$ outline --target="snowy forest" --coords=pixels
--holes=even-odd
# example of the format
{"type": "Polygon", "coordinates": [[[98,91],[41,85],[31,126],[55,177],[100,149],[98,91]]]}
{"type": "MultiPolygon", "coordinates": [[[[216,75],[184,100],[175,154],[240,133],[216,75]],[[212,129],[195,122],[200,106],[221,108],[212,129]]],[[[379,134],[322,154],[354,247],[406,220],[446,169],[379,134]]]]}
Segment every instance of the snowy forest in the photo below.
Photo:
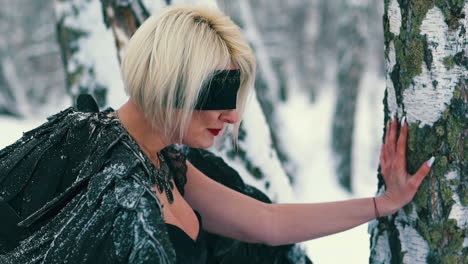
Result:
{"type": "Polygon", "coordinates": [[[256,55],[258,70],[255,85],[255,95],[248,107],[241,127],[239,148],[235,149],[229,138],[221,141],[209,150],[235,169],[245,183],[263,192],[274,203],[309,203],[375,196],[385,190],[379,167],[379,156],[386,123],[394,117],[406,117],[409,127],[407,158],[408,173],[414,173],[422,162],[435,155],[436,160],[432,171],[426,178],[412,202],[391,216],[383,217],[345,232],[298,244],[296,257],[290,256],[290,263],[393,263],[468,263],[468,37],[468,2],[464,0],[249,0],[230,1],[226,0],[0,0],[0,135],[0,149],[16,141],[23,133],[45,122],[47,117],[75,104],[76,97],[82,93],[93,94],[101,109],[109,107],[116,109],[127,100],[119,68],[126,44],[133,33],[148,17],[167,5],[203,5],[220,9],[239,25],[256,55]]]}

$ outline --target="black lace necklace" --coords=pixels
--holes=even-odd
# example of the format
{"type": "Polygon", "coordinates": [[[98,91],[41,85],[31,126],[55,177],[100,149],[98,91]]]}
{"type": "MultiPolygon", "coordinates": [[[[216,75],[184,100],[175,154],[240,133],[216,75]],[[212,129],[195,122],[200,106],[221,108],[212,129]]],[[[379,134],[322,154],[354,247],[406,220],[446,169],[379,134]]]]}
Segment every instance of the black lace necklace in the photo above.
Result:
{"type": "Polygon", "coordinates": [[[149,167],[150,173],[150,177],[149,181],[152,186],[157,186],[160,193],[165,193],[168,200],[171,205],[174,201],[174,197],[172,191],[174,189],[174,185],[172,182],[173,177],[168,165],[163,154],[161,152],[157,152],[156,155],[159,161],[159,168],[157,168],[147,155],[143,152],[136,140],[132,137],[120,118],[117,111],[115,111],[115,116],[128,136],[128,137],[137,148],[141,157],[145,160],[147,164],[151,164],[149,167]]]}

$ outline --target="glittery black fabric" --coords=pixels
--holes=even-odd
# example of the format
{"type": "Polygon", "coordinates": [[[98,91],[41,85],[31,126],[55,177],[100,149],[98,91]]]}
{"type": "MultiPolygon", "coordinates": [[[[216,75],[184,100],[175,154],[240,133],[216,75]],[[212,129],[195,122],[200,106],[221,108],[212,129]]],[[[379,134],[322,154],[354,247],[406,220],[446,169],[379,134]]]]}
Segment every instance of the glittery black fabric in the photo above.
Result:
{"type": "MultiPolygon", "coordinates": [[[[100,112],[82,112],[74,108],[69,108],[49,118],[48,122],[33,130],[25,133],[20,140],[0,151],[0,217],[2,221],[0,228],[0,263],[48,263],[175,263],[175,252],[167,232],[167,228],[163,220],[161,206],[151,187],[157,180],[154,176],[158,170],[140,150],[138,146],[121,125],[118,119],[106,116],[111,110],[100,112]]],[[[185,156],[173,148],[167,148],[161,152],[169,171],[181,193],[186,181],[186,173],[185,156]]]]}

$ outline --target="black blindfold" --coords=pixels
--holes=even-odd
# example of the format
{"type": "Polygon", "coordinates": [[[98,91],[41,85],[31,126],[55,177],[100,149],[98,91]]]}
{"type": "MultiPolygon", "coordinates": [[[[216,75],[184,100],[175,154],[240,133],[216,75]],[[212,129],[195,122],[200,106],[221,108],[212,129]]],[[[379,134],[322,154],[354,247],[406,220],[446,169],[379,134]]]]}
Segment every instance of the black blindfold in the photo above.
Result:
{"type": "Polygon", "coordinates": [[[237,92],[238,92],[240,85],[240,70],[226,70],[216,71],[211,79],[207,81],[203,88],[199,97],[196,105],[194,109],[197,110],[222,110],[235,109],[236,107],[237,92]]]}

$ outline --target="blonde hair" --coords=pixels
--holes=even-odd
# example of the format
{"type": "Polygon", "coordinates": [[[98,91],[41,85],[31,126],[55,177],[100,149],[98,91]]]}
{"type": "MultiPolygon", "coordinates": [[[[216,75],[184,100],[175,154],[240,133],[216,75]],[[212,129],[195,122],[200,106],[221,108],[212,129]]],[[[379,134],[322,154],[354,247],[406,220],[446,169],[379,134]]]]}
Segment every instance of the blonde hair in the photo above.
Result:
{"type": "Polygon", "coordinates": [[[134,34],[127,45],[126,53],[122,62],[122,71],[126,92],[142,110],[145,114],[145,118],[150,121],[153,128],[164,133],[167,138],[181,142],[187,130],[196,102],[204,83],[208,81],[215,70],[224,69],[232,62],[239,67],[241,74],[240,86],[237,97],[237,108],[239,120],[234,126],[232,133],[234,141],[237,142],[239,128],[245,109],[247,101],[255,80],[256,64],[252,50],[241,34],[240,29],[230,18],[218,10],[206,7],[182,6],[165,8],[158,16],[152,16],[145,21],[134,34]]]}

